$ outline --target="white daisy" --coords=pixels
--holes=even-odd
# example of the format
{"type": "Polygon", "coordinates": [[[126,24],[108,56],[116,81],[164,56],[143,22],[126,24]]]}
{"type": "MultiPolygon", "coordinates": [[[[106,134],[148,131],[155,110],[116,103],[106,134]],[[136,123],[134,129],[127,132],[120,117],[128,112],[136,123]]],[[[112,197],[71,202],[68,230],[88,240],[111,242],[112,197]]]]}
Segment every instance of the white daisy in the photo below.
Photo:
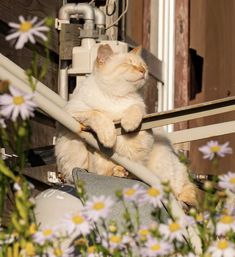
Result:
{"type": "Polygon", "coordinates": [[[219,219],[217,223],[216,230],[217,235],[223,235],[225,234],[231,230],[235,231],[235,217],[230,215],[222,215],[219,219]]]}
{"type": "Polygon", "coordinates": [[[55,238],[56,233],[57,232],[53,230],[55,229],[49,228],[44,228],[43,230],[39,231],[34,234],[33,235],[34,241],[40,244],[41,245],[43,245],[47,240],[51,240],[51,239],[55,238]]]}
{"type": "Polygon", "coordinates": [[[25,93],[16,88],[10,85],[9,90],[11,94],[4,94],[0,96],[0,105],[1,107],[0,111],[1,115],[7,118],[11,118],[13,120],[11,121],[16,121],[17,118],[19,114],[23,120],[34,116],[33,112],[36,106],[36,104],[32,101],[32,97],[35,96],[31,93],[25,93]]]}
{"type": "Polygon", "coordinates": [[[72,246],[70,247],[66,247],[68,248],[64,247],[63,248],[61,247],[55,247],[48,252],[48,257],[74,257],[74,247],[72,246]]]}
{"type": "Polygon", "coordinates": [[[184,241],[183,234],[185,228],[185,224],[182,223],[184,222],[177,221],[173,221],[169,219],[167,223],[168,224],[160,224],[159,229],[161,233],[164,237],[165,238],[171,240],[169,241],[174,241],[172,240],[176,239],[183,242],[184,241]]]}
{"type": "Polygon", "coordinates": [[[91,200],[86,202],[86,204],[84,208],[84,212],[85,214],[88,218],[89,219],[96,222],[97,221],[101,218],[106,218],[110,210],[114,203],[114,201],[110,198],[112,197],[107,197],[103,195],[99,196],[94,196],[91,200]]]}
{"type": "Polygon", "coordinates": [[[64,220],[62,222],[62,227],[66,227],[65,228],[68,233],[68,234],[75,233],[79,235],[81,235],[79,234],[85,235],[89,234],[90,230],[90,224],[82,213],[78,213],[74,214],[66,215],[64,220]]]}
{"type": "Polygon", "coordinates": [[[145,192],[143,187],[138,184],[135,184],[135,185],[129,188],[127,188],[123,189],[122,195],[123,195],[124,200],[128,201],[132,201],[133,202],[138,203],[142,202],[142,198],[144,193],[145,192]]]}
{"type": "Polygon", "coordinates": [[[153,238],[150,238],[146,243],[144,248],[141,249],[142,255],[142,256],[151,257],[160,256],[164,256],[170,253],[173,249],[172,245],[169,243],[162,240],[158,240],[153,238]]]}
{"type": "Polygon", "coordinates": [[[219,141],[210,141],[207,143],[208,144],[201,147],[199,147],[199,151],[203,153],[203,158],[206,159],[212,160],[215,156],[223,157],[227,154],[232,154],[232,149],[233,148],[229,147],[228,148],[229,142],[227,142],[223,144],[220,145],[218,142],[219,141]]]}
{"type": "Polygon", "coordinates": [[[24,16],[19,16],[19,21],[20,21],[19,25],[18,23],[10,22],[8,25],[13,28],[12,29],[12,34],[8,35],[6,38],[6,40],[18,39],[16,44],[15,47],[16,49],[20,49],[29,41],[34,44],[36,42],[34,36],[37,36],[46,42],[47,38],[42,32],[46,32],[49,31],[49,27],[42,25],[44,24],[44,20],[40,21],[41,22],[36,23],[38,19],[37,17],[34,17],[30,20],[25,20],[24,16]]]}
{"type": "Polygon", "coordinates": [[[219,184],[218,182],[219,187],[226,189],[231,189],[229,190],[235,191],[235,173],[230,171],[226,174],[222,175],[219,176],[219,184]]]}
{"type": "Polygon", "coordinates": [[[146,226],[141,226],[139,230],[137,232],[137,238],[142,241],[144,241],[151,236],[151,232],[149,228],[146,226]]]}
{"type": "Polygon", "coordinates": [[[89,246],[86,251],[87,257],[101,257],[104,255],[101,253],[99,253],[97,247],[94,245],[90,246],[89,246]]]}
{"type": "Polygon", "coordinates": [[[225,239],[221,239],[211,245],[208,249],[208,251],[211,255],[211,257],[231,257],[235,256],[235,250],[234,245],[225,239]]]}
{"type": "Polygon", "coordinates": [[[123,241],[123,237],[119,234],[109,234],[108,240],[109,242],[109,248],[111,251],[117,249],[123,249],[124,247],[123,241]]]}
{"type": "Polygon", "coordinates": [[[158,207],[162,208],[162,201],[164,197],[162,186],[160,184],[153,187],[150,187],[145,190],[143,196],[142,195],[143,199],[142,197],[143,202],[146,202],[152,204],[155,208],[158,207]]]}

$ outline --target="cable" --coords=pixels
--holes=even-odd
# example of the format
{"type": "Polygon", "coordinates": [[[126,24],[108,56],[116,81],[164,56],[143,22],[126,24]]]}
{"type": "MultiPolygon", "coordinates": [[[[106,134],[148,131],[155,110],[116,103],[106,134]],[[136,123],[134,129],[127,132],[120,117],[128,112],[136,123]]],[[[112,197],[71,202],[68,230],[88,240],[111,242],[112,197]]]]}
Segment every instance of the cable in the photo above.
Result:
{"type": "Polygon", "coordinates": [[[106,5],[106,15],[108,16],[112,16],[116,11],[116,6],[117,8],[115,0],[111,2],[113,2],[114,3],[110,3],[109,4],[110,0],[107,0],[106,3],[105,7],[106,5]],[[112,10],[110,13],[109,10],[109,6],[113,6],[112,10]]]}
{"type": "Polygon", "coordinates": [[[115,21],[105,29],[108,30],[109,29],[116,24],[126,13],[128,10],[129,4],[129,0],[125,0],[126,4],[126,7],[122,14],[115,20],[117,21],[115,21]]]}

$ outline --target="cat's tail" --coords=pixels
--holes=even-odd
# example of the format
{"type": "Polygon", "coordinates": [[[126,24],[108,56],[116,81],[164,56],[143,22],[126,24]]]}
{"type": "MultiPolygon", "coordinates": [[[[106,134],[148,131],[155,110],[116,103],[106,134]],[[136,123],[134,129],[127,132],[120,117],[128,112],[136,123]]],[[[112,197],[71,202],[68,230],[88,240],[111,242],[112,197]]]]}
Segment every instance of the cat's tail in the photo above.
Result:
{"type": "Polygon", "coordinates": [[[177,155],[174,150],[170,141],[165,133],[155,134],[155,142],[152,150],[149,157],[148,164],[148,168],[155,174],[159,177],[161,181],[167,181],[169,182],[173,192],[177,199],[191,206],[197,206],[197,188],[190,180],[187,168],[183,163],[181,163],[177,155]]]}

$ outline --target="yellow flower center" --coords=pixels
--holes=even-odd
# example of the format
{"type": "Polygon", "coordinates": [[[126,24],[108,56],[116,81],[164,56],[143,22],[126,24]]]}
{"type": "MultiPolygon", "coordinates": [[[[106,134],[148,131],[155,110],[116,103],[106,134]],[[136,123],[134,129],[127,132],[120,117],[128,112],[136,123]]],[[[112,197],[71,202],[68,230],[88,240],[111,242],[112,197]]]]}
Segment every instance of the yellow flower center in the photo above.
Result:
{"type": "Polygon", "coordinates": [[[221,147],[219,146],[211,146],[211,148],[210,148],[213,153],[216,153],[220,151],[221,147]]]}
{"type": "Polygon", "coordinates": [[[225,240],[221,240],[217,243],[217,247],[222,250],[226,249],[226,247],[227,249],[229,245],[227,241],[225,240]]]}
{"type": "Polygon", "coordinates": [[[170,224],[169,227],[169,228],[171,232],[175,232],[180,229],[180,225],[177,223],[174,222],[170,224]]]}
{"type": "Polygon", "coordinates": [[[147,229],[143,229],[139,230],[139,235],[143,236],[147,236],[149,234],[149,230],[147,229]]]}
{"type": "Polygon", "coordinates": [[[232,216],[228,215],[224,215],[224,216],[220,218],[220,222],[221,222],[225,224],[229,224],[233,223],[234,219],[232,216]]]}
{"type": "Polygon", "coordinates": [[[98,210],[104,209],[105,205],[103,202],[98,202],[93,205],[93,209],[98,210]]]}
{"type": "Polygon", "coordinates": [[[13,103],[16,105],[22,105],[25,101],[23,97],[24,96],[17,96],[13,97],[13,103]]]}
{"type": "Polygon", "coordinates": [[[25,21],[21,23],[19,30],[22,32],[28,32],[32,27],[32,23],[28,21],[25,21]]]}
{"type": "Polygon", "coordinates": [[[32,223],[29,228],[29,232],[31,235],[35,233],[36,231],[36,224],[34,223],[32,223]]]}
{"type": "Polygon", "coordinates": [[[152,245],[150,249],[151,249],[151,250],[156,252],[160,250],[161,248],[159,244],[154,244],[156,245],[152,245]]]}
{"type": "Polygon", "coordinates": [[[88,251],[89,254],[95,253],[96,251],[96,246],[92,246],[88,247],[87,251],[88,251]]]}
{"type": "Polygon", "coordinates": [[[134,195],[136,191],[135,189],[131,188],[130,188],[125,191],[125,195],[130,196],[134,195]]]}
{"type": "Polygon", "coordinates": [[[50,236],[52,234],[52,230],[51,229],[47,229],[43,231],[43,235],[46,236],[50,236]]]}
{"type": "Polygon", "coordinates": [[[55,256],[60,257],[63,255],[63,251],[59,248],[55,248],[54,251],[55,256]]]}
{"type": "Polygon", "coordinates": [[[33,244],[29,242],[27,242],[25,246],[25,249],[27,256],[35,256],[35,248],[33,244]]]}
{"type": "Polygon", "coordinates": [[[152,196],[153,197],[159,196],[160,195],[160,191],[155,188],[149,188],[147,191],[148,195],[152,196]]]}
{"type": "Polygon", "coordinates": [[[84,218],[82,216],[78,215],[77,216],[73,216],[72,219],[73,223],[78,224],[80,224],[84,222],[84,218]]]}
{"type": "Polygon", "coordinates": [[[201,214],[197,214],[196,217],[196,221],[198,222],[202,222],[203,220],[203,215],[201,214]]]}
{"type": "Polygon", "coordinates": [[[229,181],[231,184],[235,184],[235,177],[234,177],[229,180],[229,181]]]}
{"type": "Polygon", "coordinates": [[[110,242],[117,244],[121,242],[121,237],[116,235],[112,235],[110,238],[110,242]]]}

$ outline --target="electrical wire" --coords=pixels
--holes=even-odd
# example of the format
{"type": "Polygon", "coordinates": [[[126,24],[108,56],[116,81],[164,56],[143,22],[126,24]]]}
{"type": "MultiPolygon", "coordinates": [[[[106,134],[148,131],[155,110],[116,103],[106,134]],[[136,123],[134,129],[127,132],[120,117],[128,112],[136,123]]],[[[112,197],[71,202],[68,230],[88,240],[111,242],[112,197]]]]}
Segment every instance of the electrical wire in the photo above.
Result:
{"type": "Polygon", "coordinates": [[[107,0],[106,3],[105,7],[106,5],[106,15],[108,16],[112,16],[116,11],[116,6],[117,8],[115,0],[114,1],[112,0],[112,3],[110,3],[110,0],[107,0]],[[112,10],[110,13],[109,9],[109,6],[112,6],[112,10]]]}
{"type": "Polygon", "coordinates": [[[89,3],[89,5],[93,4],[95,1],[96,0],[91,0],[89,3]]]}
{"type": "Polygon", "coordinates": [[[125,9],[122,13],[116,20],[117,21],[115,21],[110,25],[106,28],[106,30],[110,29],[112,27],[118,22],[119,22],[120,19],[127,13],[129,5],[129,0],[125,0],[126,4],[126,5],[125,9]]]}

